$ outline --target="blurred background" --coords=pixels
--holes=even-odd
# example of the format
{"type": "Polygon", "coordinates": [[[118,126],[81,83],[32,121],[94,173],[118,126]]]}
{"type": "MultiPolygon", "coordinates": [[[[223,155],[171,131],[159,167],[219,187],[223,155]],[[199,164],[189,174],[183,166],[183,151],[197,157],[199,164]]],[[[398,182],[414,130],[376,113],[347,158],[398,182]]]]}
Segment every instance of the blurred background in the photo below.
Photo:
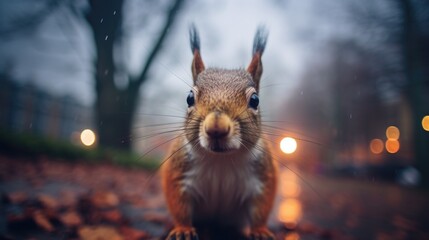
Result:
{"type": "MultiPolygon", "coordinates": [[[[351,1],[283,0],[256,1],[136,0],[34,0],[0,1],[0,117],[1,153],[8,157],[2,165],[10,167],[15,158],[68,158],[111,159],[115,163],[149,168],[146,159],[161,160],[186,112],[186,97],[192,83],[190,68],[192,59],[187,31],[193,22],[200,32],[202,55],[207,67],[244,68],[250,63],[253,36],[257,27],[264,24],[270,31],[268,43],[263,59],[264,71],[260,96],[264,130],[271,138],[276,152],[276,160],[282,164],[279,203],[273,214],[272,225],[281,224],[284,239],[429,239],[428,221],[429,154],[429,2],[414,0],[371,0],[351,1]]],[[[0,180],[0,190],[7,194],[18,190],[9,183],[11,178],[3,176],[0,180]]],[[[1,233],[10,233],[6,220],[1,233]]]]}

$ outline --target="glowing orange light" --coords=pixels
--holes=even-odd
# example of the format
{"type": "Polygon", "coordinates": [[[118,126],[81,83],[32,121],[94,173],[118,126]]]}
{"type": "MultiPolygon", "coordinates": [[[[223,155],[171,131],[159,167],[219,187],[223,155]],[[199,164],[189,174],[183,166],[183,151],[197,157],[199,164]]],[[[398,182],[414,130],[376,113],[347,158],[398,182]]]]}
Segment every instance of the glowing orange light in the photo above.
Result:
{"type": "Polygon", "coordinates": [[[372,141],[371,139],[370,145],[370,149],[372,153],[376,154],[380,154],[383,150],[384,148],[384,144],[382,140],[378,139],[373,139],[372,141]]]}
{"type": "Polygon", "coordinates": [[[296,226],[302,215],[302,206],[300,202],[296,199],[287,199],[283,201],[282,201],[279,207],[279,212],[278,219],[282,222],[288,227],[292,228],[296,227],[296,226]]]}
{"type": "Polygon", "coordinates": [[[95,133],[93,131],[89,129],[86,129],[82,131],[80,137],[82,143],[86,146],[90,146],[94,144],[96,139],[95,133]]]}
{"type": "Polygon", "coordinates": [[[389,126],[386,130],[386,135],[387,139],[391,139],[398,140],[400,136],[400,132],[398,128],[395,126],[389,126]]]}
{"type": "Polygon", "coordinates": [[[423,116],[422,122],[422,126],[425,131],[429,131],[429,115],[428,115],[424,117],[423,116]]]}
{"type": "Polygon", "coordinates": [[[288,233],[285,237],[285,240],[298,240],[300,239],[300,235],[298,233],[294,232],[292,232],[288,233]]]}
{"type": "Polygon", "coordinates": [[[293,197],[295,198],[299,196],[301,192],[301,188],[299,184],[298,185],[298,180],[296,175],[289,171],[282,171],[280,174],[280,179],[279,177],[281,187],[280,192],[282,196],[287,198],[289,197],[293,197]]]}
{"type": "Polygon", "coordinates": [[[388,152],[393,154],[398,152],[400,148],[400,144],[398,140],[394,139],[388,139],[386,142],[385,146],[387,151],[388,152]]]}
{"type": "Polygon", "coordinates": [[[295,139],[290,137],[286,137],[282,139],[280,143],[280,148],[283,152],[287,154],[291,154],[296,151],[297,147],[297,143],[295,139]]]}

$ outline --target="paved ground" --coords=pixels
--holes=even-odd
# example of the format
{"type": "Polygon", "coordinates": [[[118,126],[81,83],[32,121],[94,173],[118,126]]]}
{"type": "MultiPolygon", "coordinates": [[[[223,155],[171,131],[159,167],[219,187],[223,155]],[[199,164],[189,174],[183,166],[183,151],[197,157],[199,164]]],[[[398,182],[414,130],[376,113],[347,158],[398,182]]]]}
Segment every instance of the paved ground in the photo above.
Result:
{"type": "MultiPolygon", "coordinates": [[[[303,190],[296,196],[301,209],[297,231],[301,239],[316,239],[305,234],[305,228],[310,227],[314,229],[327,230],[326,234],[335,239],[429,239],[429,193],[420,190],[406,188],[387,183],[373,182],[365,182],[347,179],[333,179],[321,177],[313,177],[305,176],[306,181],[312,186],[310,187],[301,180],[297,180],[299,188],[303,190]]],[[[295,176],[286,172],[286,176],[295,176]]]]}
{"type": "MultiPolygon", "coordinates": [[[[171,226],[171,221],[165,209],[165,203],[160,190],[157,177],[144,171],[119,168],[111,165],[74,164],[40,158],[36,159],[13,159],[9,157],[0,156],[0,239],[159,239],[171,226]]],[[[300,177],[287,170],[282,170],[280,176],[281,185],[276,206],[269,224],[279,239],[293,240],[306,239],[429,239],[429,193],[414,189],[408,189],[384,183],[370,182],[361,182],[343,179],[334,179],[304,175],[300,177]]]]}

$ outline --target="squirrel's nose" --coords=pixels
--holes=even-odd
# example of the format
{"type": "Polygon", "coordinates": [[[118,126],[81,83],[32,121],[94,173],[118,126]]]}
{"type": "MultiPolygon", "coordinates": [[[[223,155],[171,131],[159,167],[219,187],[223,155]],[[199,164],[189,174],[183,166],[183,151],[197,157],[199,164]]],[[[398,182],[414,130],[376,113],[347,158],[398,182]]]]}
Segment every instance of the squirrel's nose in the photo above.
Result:
{"type": "Polygon", "coordinates": [[[226,137],[229,133],[230,129],[229,125],[227,128],[215,128],[217,127],[206,129],[206,131],[207,135],[212,138],[222,138],[226,137]]]}
{"type": "Polygon", "coordinates": [[[210,138],[214,138],[218,139],[222,138],[227,137],[231,130],[231,120],[226,114],[217,112],[212,112],[206,116],[204,127],[206,133],[210,138]]]}

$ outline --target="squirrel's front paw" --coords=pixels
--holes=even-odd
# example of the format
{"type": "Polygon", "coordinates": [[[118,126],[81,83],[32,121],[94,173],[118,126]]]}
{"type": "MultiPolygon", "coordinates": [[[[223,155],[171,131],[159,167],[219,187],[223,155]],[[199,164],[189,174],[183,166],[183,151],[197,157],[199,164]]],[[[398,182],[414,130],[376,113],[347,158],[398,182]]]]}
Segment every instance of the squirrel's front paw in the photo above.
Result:
{"type": "Polygon", "coordinates": [[[265,227],[261,227],[261,228],[252,229],[249,238],[249,240],[274,240],[276,239],[274,235],[269,229],[265,227]]]}
{"type": "Polygon", "coordinates": [[[198,236],[196,232],[195,228],[191,227],[174,227],[170,232],[166,239],[167,240],[198,240],[198,236]]]}

